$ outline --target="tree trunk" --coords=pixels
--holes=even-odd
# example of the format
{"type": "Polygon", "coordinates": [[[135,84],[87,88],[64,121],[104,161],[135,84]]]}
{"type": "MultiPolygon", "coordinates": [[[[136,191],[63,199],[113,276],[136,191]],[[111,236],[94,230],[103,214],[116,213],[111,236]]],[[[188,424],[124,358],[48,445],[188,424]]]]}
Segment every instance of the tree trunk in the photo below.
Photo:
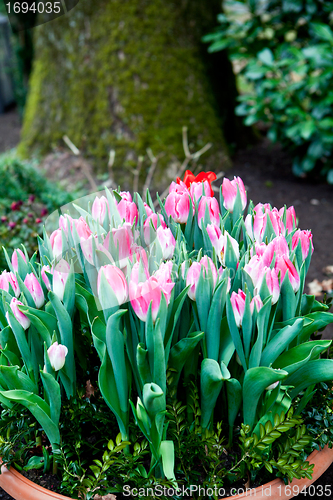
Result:
{"type": "MultiPolygon", "coordinates": [[[[176,158],[183,159],[181,135],[182,126],[188,126],[191,151],[198,149],[211,141],[213,145],[205,160],[206,166],[214,169],[225,168],[228,158],[228,151],[222,131],[231,94],[225,91],[216,100],[207,73],[207,66],[202,56],[204,50],[199,38],[216,25],[216,14],[220,9],[220,1],[211,0],[210,5],[197,0],[178,2],[158,0],[80,0],[77,6],[66,15],[35,28],[35,57],[24,121],[20,153],[26,157],[34,151],[46,153],[61,142],[65,133],[77,147],[100,168],[105,168],[109,151],[114,148],[116,154],[115,167],[134,166],[139,155],[145,155],[147,146],[156,154],[164,152],[163,163],[167,165],[176,158]]],[[[235,88],[232,72],[224,55],[220,54],[208,61],[209,73],[222,75],[230,87],[235,88]]],[[[229,113],[230,124],[224,124],[230,131],[233,127],[229,113]]]]}

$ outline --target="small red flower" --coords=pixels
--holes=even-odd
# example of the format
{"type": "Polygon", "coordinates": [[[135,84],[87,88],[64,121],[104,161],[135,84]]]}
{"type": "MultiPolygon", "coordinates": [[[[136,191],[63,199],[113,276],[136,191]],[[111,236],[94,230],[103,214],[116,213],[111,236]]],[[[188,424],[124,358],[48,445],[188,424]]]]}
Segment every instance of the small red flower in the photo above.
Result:
{"type": "Polygon", "coordinates": [[[29,202],[32,203],[35,201],[35,195],[29,195],[29,202]]]}
{"type": "Polygon", "coordinates": [[[1,219],[2,222],[6,222],[7,221],[7,217],[6,216],[2,216],[1,219]]]}
{"type": "Polygon", "coordinates": [[[27,224],[29,221],[29,219],[25,218],[21,221],[25,224],[27,224]]]}
{"type": "Polygon", "coordinates": [[[46,216],[48,213],[48,211],[46,207],[43,207],[41,210],[41,215],[40,213],[41,217],[42,217],[46,216]]]}
{"type": "Polygon", "coordinates": [[[14,211],[19,210],[20,206],[19,202],[12,202],[11,206],[11,210],[14,211]]]}
{"type": "Polygon", "coordinates": [[[11,229],[15,228],[16,224],[15,222],[11,221],[8,225],[10,229],[11,229]]]}
{"type": "Polygon", "coordinates": [[[28,217],[31,218],[35,217],[34,216],[34,214],[30,212],[29,214],[28,212],[28,217]]]}
{"type": "MultiPolygon", "coordinates": [[[[215,173],[210,171],[208,172],[200,172],[196,177],[190,170],[186,170],[185,173],[184,177],[184,181],[183,181],[188,189],[189,189],[192,182],[201,182],[208,181],[208,182],[210,186],[211,187],[211,183],[216,179],[216,175],[215,173]]],[[[178,176],[177,179],[177,184],[180,184],[181,180],[178,176]]],[[[213,193],[212,187],[211,189],[211,196],[214,196],[214,191],[213,193]]]]}
{"type": "Polygon", "coordinates": [[[38,224],[42,222],[42,219],[38,218],[37,217],[35,221],[36,223],[37,224],[38,224]]]}

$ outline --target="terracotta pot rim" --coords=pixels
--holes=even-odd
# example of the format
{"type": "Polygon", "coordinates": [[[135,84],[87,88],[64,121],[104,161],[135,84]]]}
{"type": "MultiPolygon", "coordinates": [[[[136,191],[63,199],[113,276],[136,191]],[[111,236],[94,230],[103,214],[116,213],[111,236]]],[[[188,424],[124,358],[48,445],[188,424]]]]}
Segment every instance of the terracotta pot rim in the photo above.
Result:
{"type": "MultiPolygon", "coordinates": [[[[285,500],[293,497],[292,486],[299,486],[299,492],[305,487],[309,486],[323,474],[333,461],[333,447],[331,450],[327,445],[321,450],[315,450],[308,456],[308,461],[315,464],[312,479],[303,479],[299,480],[295,479],[287,486],[291,489],[290,494],[286,494],[286,486],[281,478],[277,478],[256,488],[252,488],[249,494],[243,493],[225,498],[221,500],[232,499],[237,500],[254,497],[260,499],[274,498],[277,500],[285,500]],[[263,494],[266,489],[270,489],[271,494],[269,497],[263,494]]],[[[45,488],[33,482],[25,477],[12,467],[9,469],[5,466],[1,466],[0,485],[6,492],[18,500],[24,499],[25,500],[73,500],[71,498],[45,488]]]]}

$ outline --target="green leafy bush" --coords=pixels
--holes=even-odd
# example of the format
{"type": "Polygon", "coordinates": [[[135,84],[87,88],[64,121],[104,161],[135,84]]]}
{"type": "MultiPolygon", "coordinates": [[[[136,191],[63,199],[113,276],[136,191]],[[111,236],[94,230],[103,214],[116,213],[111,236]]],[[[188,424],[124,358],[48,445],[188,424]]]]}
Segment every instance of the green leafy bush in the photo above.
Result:
{"type": "Polygon", "coordinates": [[[295,175],[302,176],[309,171],[321,169],[321,173],[327,175],[328,182],[333,183],[333,165],[331,157],[333,148],[332,120],[333,104],[333,31],[331,27],[333,22],[333,2],[308,0],[286,1],[269,0],[265,3],[254,0],[240,2],[231,0],[225,3],[226,11],[218,17],[220,25],[216,32],[206,36],[204,40],[210,43],[209,51],[228,50],[241,81],[244,92],[240,99],[241,103],[236,109],[237,114],[245,117],[244,123],[249,126],[262,121],[269,126],[268,137],[274,141],[279,141],[293,154],[293,171],[295,175]]]}

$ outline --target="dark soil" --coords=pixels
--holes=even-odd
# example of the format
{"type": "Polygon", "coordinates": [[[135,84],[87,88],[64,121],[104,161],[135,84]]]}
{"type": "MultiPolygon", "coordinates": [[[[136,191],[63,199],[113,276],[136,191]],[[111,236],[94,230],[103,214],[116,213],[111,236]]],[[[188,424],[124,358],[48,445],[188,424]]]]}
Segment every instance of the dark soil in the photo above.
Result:
{"type": "MultiPolygon", "coordinates": [[[[313,240],[315,249],[307,279],[307,285],[317,278],[321,282],[327,278],[323,270],[327,266],[333,266],[333,186],[329,186],[319,179],[314,180],[309,178],[299,179],[294,177],[291,173],[291,159],[278,145],[273,145],[266,139],[250,149],[240,151],[233,159],[233,166],[226,174],[230,178],[235,175],[242,178],[247,188],[248,196],[255,204],[259,202],[268,202],[277,207],[294,205],[301,229],[311,229],[313,233],[313,240]]],[[[20,129],[18,116],[12,111],[0,116],[0,152],[15,146],[18,142],[20,129]]],[[[333,464],[314,484],[316,488],[305,494],[300,494],[298,498],[332,498],[320,493],[318,486],[331,486],[333,491],[333,464]]],[[[322,333],[324,338],[333,338],[333,324],[322,333]]],[[[11,497],[0,488],[0,500],[11,500],[11,497]]],[[[72,172],[68,171],[67,178],[72,172]]],[[[309,289],[305,290],[309,293],[309,289]]]]}

